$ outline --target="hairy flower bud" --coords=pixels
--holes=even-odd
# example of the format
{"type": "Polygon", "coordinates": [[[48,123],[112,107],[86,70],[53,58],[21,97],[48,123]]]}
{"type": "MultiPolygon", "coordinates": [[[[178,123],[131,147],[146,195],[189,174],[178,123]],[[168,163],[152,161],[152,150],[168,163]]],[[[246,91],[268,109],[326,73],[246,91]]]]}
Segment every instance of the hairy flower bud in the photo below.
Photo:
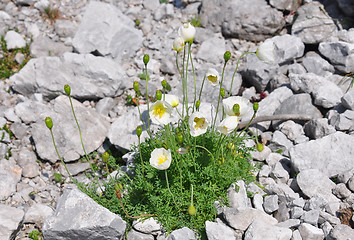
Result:
{"type": "Polygon", "coordinates": [[[196,212],[196,208],[192,205],[189,205],[188,210],[188,214],[192,216],[194,216],[196,212]]]}
{"type": "Polygon", "coordinates": [[[177,140],[177,141],[180,145],[183,144],[184,138],[182,133],[180,131],[179,134],[178,132],[176,136],[177,140]]]}
{"type": "Polygon", "coordinates": [[[259,152],[262,152],[264,148],[264,147],[261,143],[257,143],[256,148],[259,152]]]}
{"type": "Polygon", "coordinates": [[[138,93],[139,91],[139,83],[136,81],[134,81],[133,86],[135,92],[138,93]]]}
{"type": "Polygon", "coordinates": [[[143,61],[145,65],[147,65],[149,61],[149,55],[147,54],[146,53],[143,57],[143,61]]]}
{"type": "Polygon", "coordinates": [[[260,103],[256,102],[253,104],[253,108],[254,112],[257,112],[259,108],[259,104],[260,103]]]}
{"type": "Polygon", "coordinates": [[[225,96],[225,89],[223,88],[220,89],[220,94],[223,99],[225,96]]]}
{"type": "Polygon", "coordinates": [[[64,87],[64,90],[67,95],[70,96],[71,92],[71,89],[69,85],[67,83],[64,87]]]}
{"type": "Polygon", "coordinates": [[[156,93],[156,100],[161,100],[162,98],[162,92],[159,90],[157,90],[156,93]]]}
{"type": "Polygon", "coordinates": [[[48,129],[52,129],[53,125],[52,119],[50,117],[46,117],[45,119],[45,123],[48,128],[48,129]]]}
{"type": "Polygon", "coordinates": [[[165,90],[167,86],[167,81],[165,80],[164,79],[161,83],[162,86],[165,90]]]}
{"type": "Polygon", "coordinates": [[[228,51],[227,50],[224,54],[224,57],[225,63],[228,62],[231,57],[231,53],[228,51]]]}
{"type": "Polygon", "coordinates": [[[140,137],[142,133],[142,127],[140,126],[138,126],[136,130],[136,133],[139,138],[140,138],[140,137]]]}
{"type": "Polygon", "coordinates": [[[200,100],[197,100],[196,102],[196,106],[195,104],[197,110],[199,110],[200,104],[200,100]]]}
{"type": "Polygon", "coordinates": [[[234,104],[233,107],[233,111],[237,117],[238,116],[240,115],[240,105],[238,104],[234,104]]]}
{"type": "Polygon", "coordinates": [[[104,163],[107,163],[109,159],[109,153],[108,152],[104,152],[102,155],[102,159],[104,163]]]}

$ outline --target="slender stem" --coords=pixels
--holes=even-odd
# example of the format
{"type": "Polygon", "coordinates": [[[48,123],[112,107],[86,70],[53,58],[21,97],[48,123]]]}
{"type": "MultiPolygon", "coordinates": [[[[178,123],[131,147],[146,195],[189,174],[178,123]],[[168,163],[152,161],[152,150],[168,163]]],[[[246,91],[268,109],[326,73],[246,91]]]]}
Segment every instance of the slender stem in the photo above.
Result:
{"type": "Polygon", "coordinates": [[[252,117],[248,123],[245,128],[243,128],[237,136],[237,140],[243,132],[248,128],[254,118],[255,118],[256,113],[255,111],[252,117]]]}
{"type": "Polygon", "coordinates": [[[191,205],[193,205],[193,184],[191,184],[191,205]]]}
{"type": "Polygon", "coordinates": [[[189,58],[190,44],[187,46],[189,46],[187,55],[187,59],[185,71],[185,92],[186,96],[185,94],[186,106],[185,104],[186,108],[186,115],[188,118],[188,92],[187,88],[188,90],[188,85],[186,84],[188,84],[187,80],[188,76],[188,68],[189,58]]]}
{"type": "Polygon", "coordinates": [[[76,116],[73,105],[72,100],[70,95],[68,95],[70,102],[73,115],[77,126],[79,131],[80,139],[81,143],[85,156],[86,159],[89,163],[95,179],[102,192],[104,191],[99,183],[96,173],[88,156],[86,152],[86,150],[83,142],[81,129],[76,116]]]}
{"type": "Polygon", "coordinates": [[[202,91],[204,85],[205,79],[207,77],[204,76],[200,90],[199,95],[199,96],[198,100],[201,101],[201,97],[202,91]]]}
{"type": "Polygon", "coordinates": [[[144,169],[143,160],[141,152],[141,148],[140,143],[141,145],[140,139],[140,135],[138,138],[138,146],[141,163],[142,175],[144,178],[144,169]]]}
{"type": "Polygon", "coordinates": [[[190,147],[200,148],[204,150],[209,153],[209,156],[210,154],[213,160],[213,178],[215,181],[215,159],[213,155],[208,149],[203,146],[197,145],[192,146],[190,147]]]}
{"type": "Polygon", "coordinates": [[[196,100],[197,92],[196,83],[195,72],[192,58],[191,53],[191,43],[189,43],[189,53],[188,53],[190,57],[191,64],[193,73],[194,85],[194,94],[193,109],[192,107],[193,111],[194,112],[196,100]]]}
{"type": "MultiPolygon", "coordinates": [[[[144,127],[148,134],[151,139],[151,133],[149,128],[147,128],[145,123],[142,117],[141,110],[140,112],[140,107],[139,107],[140,105],[138,100],[137,102],[137,106],[140,118],[140,119],[142,122],[144,126],[144,127]]],[[[148,119],[149,117],[149,112],[148,114],[148,119]]],[[[148,121],[149,123],[149,118],[148,121]]]]}
{"type": "Polygon", "coordinates": [[[183,97],[183,104],[182,115],[184,118],[184,113],[186,102],[186,89],[185,72],[185,61],[186,49],[184,46],[183,53],[182,70],[182,81],[183,97]]]}
{"type": "Polygon", "coordinates": [[[257,53],[255,52],[248,52],[244,53],[239,57],[237,62],[235,71],[234,71],[232,79],[230,88],[229,93],[228,97],[229,96],[230,97],[232,89],[234,78],[236,73],[237,73],[239,65],[240,59],[247,54],[252,53],[257,53]]]}
{"type": "Polygon", "coordinates": [[[149,108],[149,103],[148,88],[148,79],[147,68],[147,64],[145,64],[145,69],[144,67],[145,72],[145,76],[146,84],[145,89],[146,87],[145,91],[146,89],[145,93],[146,92],[147,109],[147,114],[148,130],[149,134],[150,132],[150,123],[149,108]]]}
{"type": "Polygon", "coordinates": [[[212,129],[213,132],[215,127],[215,126],[218,113],[219,109],[219,106],[221,98],[221,90],[224,77],[224,73],[226,65],[226,62],[225,62],[223,67],[222,76],[220,83],[219,93],[217,106],[216,110],[216,114],[215,115],[213,124],[212,129]]]}
{"type": "Polygon", "coordinates": [[[166,182],[168,190],[170,193],[172,197],[174,203],[177,209],[178,207],[173,194],[170,189],[169,184],[167,172],[167,168],[165,171],[165,174],[166,182]]]}

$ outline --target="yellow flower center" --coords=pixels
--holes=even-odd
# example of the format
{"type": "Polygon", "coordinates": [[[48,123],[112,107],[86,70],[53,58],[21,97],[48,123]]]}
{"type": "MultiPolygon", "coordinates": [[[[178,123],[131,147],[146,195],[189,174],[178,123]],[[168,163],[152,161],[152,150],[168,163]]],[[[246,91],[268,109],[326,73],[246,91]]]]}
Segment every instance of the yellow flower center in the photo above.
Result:
{"type": "Polygon", "coordinates": [[[158,116],[160,117],[158,118],[162,118],[162,117],[166,112],[166,110],[162,103],[157,105],[156,105],[153,110],[153,115],[158,116]]]}
{"type": "Polygon", "coordinates": [[[164,155],[160,155],[158,158],[158,165],[160,165],[169,159],[166,158],[168,157],[164,155]]]}
{"type": "Polygon", "coordinates": [[[194,121],[196,124],[194,128],[197,130],[198,130],[198,129],[203,127],[205,123],[205,119],[204,118],[200,118],[196,117],[195,116],[194,121]]]}
{"type": "Polygon", "coordinates": [[[214,76],[210,75],[206,77],[208,78],[208,80],[213,83],[217,83],[217,76],[214,76]]]}

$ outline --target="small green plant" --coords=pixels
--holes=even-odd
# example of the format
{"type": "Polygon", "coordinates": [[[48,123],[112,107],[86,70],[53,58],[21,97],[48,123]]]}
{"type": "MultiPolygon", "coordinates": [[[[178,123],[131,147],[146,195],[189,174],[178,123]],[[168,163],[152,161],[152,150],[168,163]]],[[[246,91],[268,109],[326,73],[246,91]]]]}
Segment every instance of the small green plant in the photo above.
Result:
{"type": "Polygon", "coordinates": [[[142,80],[150,80],[150,76],[145,74],[146,73],[140,73],[142,74],[138,74],[138,77],[142,80]]]}
{"type": "Polygon", "coordinates": [[[350,83],[346,91],[347,93],[354,85],[354,73],[351,72],[351,73],[346,74],[340,81],[338,84],[338,85],[342,84],[343,85],[347,83],[347,82],[351,82],[350,83]]]}
{"type": "Polygon", "coordinates": [[[135,22],[135,27],[138,28],[140,26],[141,22],[139,19],[136,19],[135,22]]]}
{"type": "Polygon", "coordinates": [[[53,7],[54,6],[47,6],[44,10],[43,15],[42,13],[43,18],[49,20],[50,23],[53,24],[54,24],[56,20],[60,17],[60,13],[58,9],[53,7]]]}
{"type": "Polygon", "coordinates": [[[62,177],[64,177],[59,173],[54,173],[53,176],[55,181],[58,183],[62,181],[62,177]]]}
{"type": "Polygon", "coordinates": [[[43,240],[43,236],[42,233],[37,230],[34,230],[30,232],[28,236],[30,238],[34,240],[43,240]]]}
{"type": "Polygon", "coordinates": [[[1,41],[0,39],[1,44],[1,48],[2,50],[3,56],[0,60],[0,79],[6,79],[8,78],[20,70],[30,59],[30,52],[28,44],[27,46],[23,48],[17,48],[12,50],[8,50],[7,47],[5,39],[4,41],[4,36],[1,36],[1,41]],[[19,64],[19,63],[16,62],[15,57],[17,53],[22,53],[25,57],[23,62],[19,64]]]}
{"type": "Polygon", "coordinates": [[[201,25],[201,17],[195,17],[191,19],[190,18],[190,23],[195,27],[200,27],[201,25]]]}
{"type": "Polygon", "coordinates": [[[160,4],[168,4],[168,0],[160,0],[160,4]]]}

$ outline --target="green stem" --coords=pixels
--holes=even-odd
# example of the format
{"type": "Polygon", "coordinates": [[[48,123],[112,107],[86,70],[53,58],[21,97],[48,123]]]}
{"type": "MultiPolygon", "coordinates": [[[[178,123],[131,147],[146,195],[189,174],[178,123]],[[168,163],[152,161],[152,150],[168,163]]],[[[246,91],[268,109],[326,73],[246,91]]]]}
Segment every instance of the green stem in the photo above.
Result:
{"type": "Polygon", "coordinates": [[[197,100],[201,101],[201,97],[202,91],[204,84],[206,76],[204,76],[201,87],[199,94],[199,99],[197,100]]]}
{"type": "Polygon", "coordinates": [[[86,159],[89,163],[95,179],[102,192],[103,192],[103,189],[102,189],[100,184],[99,183],[96,173],[88,156],[85,149],[82,137],[82,134],[81,129],[78,122],[74,109],[71,97],[72,96],[68,95],[70,102],[73,115],[77,126],[79,131],[80,139],[81,143],[85,156],[86,159]]]}
{"type": "Polygon", "coordinates": [[[190,57],[193,74],[194,84],[194,94],[193,109],[192,107],[193,111],[194,112],[196,100],[197,92],[196,83],[195,72],[192,58],[191,53],[191,43],[189,43],[189,53],[188,53],[190,57]]]}
{"type": "Polygon", "coordinates": [[[142,174],[143,178],[145,177],[144,174],[144,169],[143,158],[142,157],[140,143],[141,145],[140,139],[140,135],[138,138],[138,146],[139,152],[141,163],[142,174]]]}
{"type": "Polygon", "coordinates": [[[190,147],[200,148],[204,150],[209,153],[209,156],[210,154],[213,160],[213,178],[215,181],[215,159],[213,155],[208,149],[203,146],[197,145],[192,146],[190,147]]]}
{"type": "Polygon", "coordinates": [[[257,53],[255,52],[245,52],[247,53],[243,53],[238,59],[236,66],[236,68],[233,74],[230,88],[229,93],[228,97],[229,96],[230,97],[232,89],[234,78],[236,73],[237,73],[239,65],[240,59],[247,54],[252,53],[257,53]]]}
{"type": "Polygon", "coordinates": [[[252,117],[245,128],[243,128],[241,132],[238,134],[236,138],[238,139],[243,132],[248,128],[254,118],[255,118],[256,113],[255,111],[252,117]]]}
{"type": "Polygon", "coordinates": [[[147,117],[148,127],[148,131],[150,134],[150,123],[149,108],[149,103],[148,88],[148,79],[147,68],[147,64],[145,64],[145,69],[144,67],[145,72],[145,76],[146,84],[145,89],[146,94],[145,98],[146,96],[147,106],[147,117]]]}
{"type": "Polygon", "coordinates": [[[170,189],[169,184],[167,172],[167,168],[165,171],[165,176],[168,190],[170,193],[172,197],[174,203],[176,207],[177,209],[178,207],[173,194],[170,189]]]}
{"type": "MultiPolygon", "coordinates": [[[[140,119],[142,122],[144,126],[144,127],[148,134],[151,139],[151,133],[149,128],[147,128],[145,123],[142,117],[141,110],[140,112],[140,107],[139,107],[140,105],[138,101],[137,102],[137,106],[140,118],[140,119]]],[[[147,114],[148,118],[148,123],[149,121],[149,113],[147,114]]]]}
{"type": "Polygon", "coordinates": [[[215,126],[218,113],[219,109],[219,106],[221,98],[221,90],[224,77],[225,68],[226,66],[226,62],[225,62],[223,67],[222,76],[220,83],[219,93],[217,106],[216,111],[216,113],[214,119],[213,125],[212,127],[212,131],[214,131],[215,126]]]}

